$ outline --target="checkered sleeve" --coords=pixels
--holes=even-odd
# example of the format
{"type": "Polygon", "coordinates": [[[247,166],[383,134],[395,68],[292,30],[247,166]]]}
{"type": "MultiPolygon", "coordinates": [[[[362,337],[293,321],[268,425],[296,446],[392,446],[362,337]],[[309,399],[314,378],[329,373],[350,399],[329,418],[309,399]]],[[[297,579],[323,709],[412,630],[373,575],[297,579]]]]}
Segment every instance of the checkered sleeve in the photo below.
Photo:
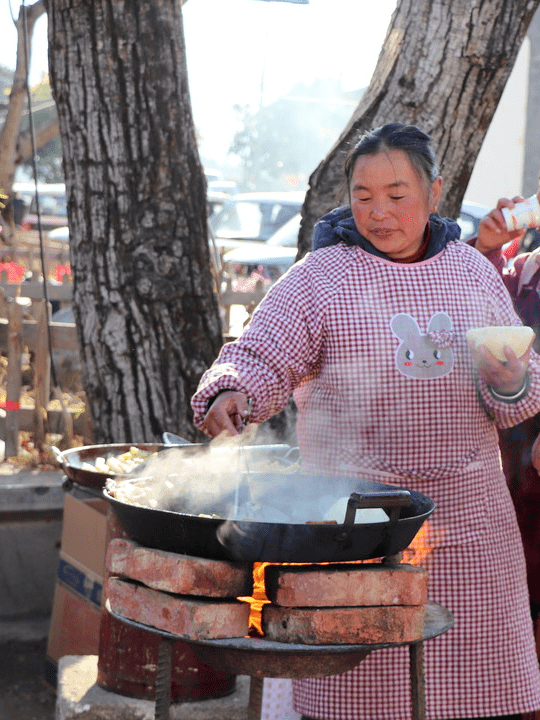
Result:
{"type": "MultiPolygon", "coordinates": [[[[540,356],[532,350],[528,370],[527,391],[514,403],[497,397],[496,393],[491,392],[489,387],[482,379],[478,378],[477,383],[479,394],[482,402],[488,413],[493,419],[496,425],[501,428],[507,428],[518,424],[540,412],[540,356]]],[[[511,298],[501,278],[493,267],[488,266],[487,281],[488,294],[495,309],[493,325],[515,326],[524,324],[515,312],[511,298]]]]}
{"type": "Polygon", "coordinates": [[[203,375],[197,391],[192,400],[195,424],[201,428],[210,401],[223,389],[241,390],[253,399],[251,420],[256,423],[262,422],[283,409],[286,405],[292,392],[303,378],[312,371],[318,361],[324,330],[324,307],[339,283],[339,279],[328,277],[321,265],[313,260],[294,266],[281,280],[272,287],[256,310],[249,325],[239,339],[224,346],[212,367],[203,375]]]}

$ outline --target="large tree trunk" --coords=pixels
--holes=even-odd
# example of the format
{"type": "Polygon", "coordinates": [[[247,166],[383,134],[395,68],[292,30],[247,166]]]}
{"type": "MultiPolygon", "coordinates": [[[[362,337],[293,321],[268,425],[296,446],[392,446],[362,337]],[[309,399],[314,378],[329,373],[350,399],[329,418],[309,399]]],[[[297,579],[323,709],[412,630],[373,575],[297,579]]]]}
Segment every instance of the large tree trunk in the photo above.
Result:
{"type": "Polygon", "coordinates": [[[540,0],[398,0],[372,80],[357,109],[338,141],[310,178],[310,187],[303,209],[299,245],[299,257],[310,249],[313,225],[319,217],[337,205],[348,201],[343,188],[343,164],[349,150],[364,131],[392,121],[415,124],[432,136],[445,183],[440,212],[456,218],[476,159],[531,20],[540,0]]]}
{"type": "Polygon", "coordinates": [[[172,0],[49,0],[49,57],[52,88],[60,118],[74,282],[74,308],[84,366],[84,382],[97,442],[134,442],[158,440],[165,429],[193,439],[198,436],[191,422],[190,399],[201,375],[216,356],[222,341],[217,301],[211,277],[206,218],[206,183],[198,154],[189,95],[180,3],[172,0]]]}

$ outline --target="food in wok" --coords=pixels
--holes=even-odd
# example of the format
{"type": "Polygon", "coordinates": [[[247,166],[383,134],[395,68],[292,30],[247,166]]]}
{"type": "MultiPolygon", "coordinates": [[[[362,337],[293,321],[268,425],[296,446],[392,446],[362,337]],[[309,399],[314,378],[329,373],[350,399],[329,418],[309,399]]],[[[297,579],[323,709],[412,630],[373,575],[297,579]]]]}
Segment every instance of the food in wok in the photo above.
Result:
{"type": "Polygon", "coordinates": [[[108,475],[112,473],[124,475],[136,470],[143,463],[153,457],[157,457],[157,452],[152,452],[135,446],[131,446],[128,451],[118,454],[114,454],[95,457],[93,460],[84,460],[81,464],[81,469],[91,471],[99,472],[108,475]]]}
{"type": "MultiPolygon", "coordinates": [[[[152,443],[135,444],[131,443],[105,444],[76,447],[61,451],[52,445],[51,449],[56,457],[57,462],[68,477],[63,486],[67,489],[73,483],[91,487],[103,488],[107,478],[123,475],[132,475],[136,472],[140,473],[145,466],[145,463],[152,462],[156,454],[168,446],[162,444],[152,443]],[[121,472],[112,468],[108,460],[113,458],[117,459],[129,453],[130,458],[137,463],[136,467],[125,474],[123,462],[121,472]],[[135,447],[135,452],[131,449],[135,447]]],[[[121,467],[113,460],[111,464],[117,468],[121,467]]]]}
{"type": "MultiPolygon", "coordinates": [[[[192,473],[170,475],[164,478],[108,479],[106,485],[107,495],[124,504],[207,517],[244,521],[270,523],[328,523],[339,524],[344,522],[350,498],[344,495],[336,500],[335,496],[325,494],[301,498],[302,502],[291,502],[284,485],[277,493],[270,492],[276,477],[297,472],[297,468],[293,468],[273,462],[258,466],[261,473],[208,473],[197,475],[192,467],[192,473]],[[272,479],[269,486],[264,482],[267,477],[272,479]]],[[[355,510],[353,523],[374,523],[389,522],[389,513],[381,507],[362,507],[355,510]]]]}
{"type": "Polygon", "coordinates": [[[228,448],[222,445],[185,443],[181,445],[150,443],[128,444],[111,444],[77,447],[62,451],[55,447],[51,448],[70,482],[103,488],[107,478],[118,477],[166,476],[171,474],[171,466],[177,474],[191,473],[196,461],[215,468],[240,468],[254,471],[268,463],[275,463],[274,467],[282,472],[291,471],[298,468],[298,449],[284,444],[247,446],[240,448],[234,446],[228,448]]]}

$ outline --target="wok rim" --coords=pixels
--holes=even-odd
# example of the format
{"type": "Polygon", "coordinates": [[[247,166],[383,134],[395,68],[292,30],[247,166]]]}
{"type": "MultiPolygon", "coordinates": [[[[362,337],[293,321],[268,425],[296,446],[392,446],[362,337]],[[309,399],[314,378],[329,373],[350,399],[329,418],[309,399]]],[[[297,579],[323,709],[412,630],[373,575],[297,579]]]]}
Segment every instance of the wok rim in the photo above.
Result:
{"type": "MultiPolygon", "coordinates": [[[[410,490],[413,501],[412,505],[402,509],[407,513],[395,522],[363,523],[275,523],[250,520],[233,520],[135,504],[117,498],[105,487],[102,495],[110,504],[125,532],[138,544],[173,553],[240,562],[315,563],[370,559],[396,554],[407,548],[426,520],[435,510],[434,500],[415,490],[410,490]]],[[[396,486],[364,480],[364,490],[386,489],[395,490],[396,486]]]]}
{"type": "MultiPolygon", "coordinates": [[[[296,523],[292,522],[286,523],[243,520],[236,520],[224,517],[210,517],[171,510],[164,508],[154,508],[121,500],[110,494],[109,490],[104,486],[103,495],[109,502],[118,504],[122,507],[135,508],[156,513],[163,513],[172,517],[179,517],[200,520],[209,520],[239,525],[246,524],[254,524],[273,528],[277,525],[285,525],[289,527],[303,528],[307,526],[316,527],[345,528],[350,527],[344,523],[296,523]]],[[[397,524],[413,520],[420,520],[424,521],[436,510],[436,504],[430,497],[418,491],[375,481],[358,481],[352,478],[350,482],[367,482],[374,486],[397,490],[406,490],[415,496],[425,501],[428,507],[424,512],[398,518],[397,524]]],[[[140,482],[149,478],[139,477],[133,477],[116,475],[109,479],[125,480],[131,482],[140,482]]],[[[387,521],[373,523],[354,523],[354,527],[370,525],[374,527],[389,525],[387,521]]]]}

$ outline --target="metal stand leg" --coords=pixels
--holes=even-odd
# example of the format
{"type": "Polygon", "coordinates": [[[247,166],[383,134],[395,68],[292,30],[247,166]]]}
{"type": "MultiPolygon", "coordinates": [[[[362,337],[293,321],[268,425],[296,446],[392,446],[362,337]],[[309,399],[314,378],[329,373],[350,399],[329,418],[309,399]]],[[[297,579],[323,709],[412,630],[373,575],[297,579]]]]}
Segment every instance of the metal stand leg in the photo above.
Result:
{"type": "Polygon", "coordinates": [[[425,720],[426,716],[425,687],[424,662],[424,646],[423,642],[420,642],[409,645],[410,661],[411,690],[412,710],[412,720],[425,720]]]}
{"type": "Polygon", "coordinates": [[[251,676],[250,679],[250,687],[247,720],[260,720],[262,709],[263,685],[264,680],[262,678],[251,676]]]}
{"type": "Polygon", "coordinates": [[[173,645],[171,641],[161,636],[158,651],[158,663],[156,681],[155,712],[154,720],[169,720],[169,714],[171,698],[172,664],[172,653],[173,645]]]}

